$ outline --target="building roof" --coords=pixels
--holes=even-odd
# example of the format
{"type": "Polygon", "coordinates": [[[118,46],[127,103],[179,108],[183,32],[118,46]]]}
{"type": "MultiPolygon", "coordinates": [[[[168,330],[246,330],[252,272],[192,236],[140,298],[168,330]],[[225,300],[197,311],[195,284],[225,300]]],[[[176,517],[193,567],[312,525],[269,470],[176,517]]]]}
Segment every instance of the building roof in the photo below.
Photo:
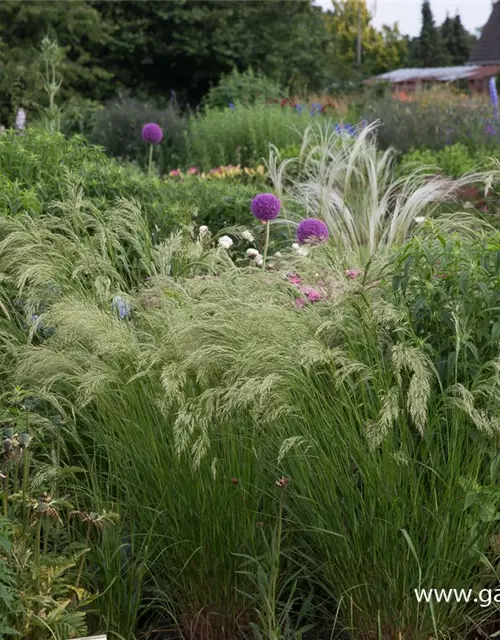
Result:
{"type": "Polygon", "coordinates": [[[482,34],[475,46],[472,52],[469,62],[473,64],[489,65],[494,64],[500,64],[500,2],[496,2],[493,6],[491,16],[483,29],[482,34]]]}
{"type": "Polygon", "coordinates": [[[500,73],[500,63],[496,65],[473,65],[450,67],[424,68],[416,68],[400,69],[385,73],[371,78],[371,81],[384,81],[393,84],[429,81],[451,82],[466,79],[479,79],[491,77],[500,73]]]}

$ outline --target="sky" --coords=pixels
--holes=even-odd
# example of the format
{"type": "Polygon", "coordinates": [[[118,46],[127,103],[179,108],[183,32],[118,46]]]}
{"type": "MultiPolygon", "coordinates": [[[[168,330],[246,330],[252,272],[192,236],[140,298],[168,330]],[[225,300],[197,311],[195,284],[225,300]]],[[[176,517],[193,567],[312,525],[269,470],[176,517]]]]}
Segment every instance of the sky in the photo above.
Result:
{"type": "MultiPolygon", "coordinates": [[[[419,34],[421,26],[421,12],[422,0],[367,0],[367,4],[374,17],[373,23],[376,27],[397,22],[402,33],[414,36],[419,34]]],[[[492,0],[430,0],[436,24],[441,24],[448,13],[453,17],[458,11],[465,27],[473,33],[479,28],[484,26],[491,12],[492,0]]],[[[315,0],[316,4],[323,6],[326,10],[332,7],[331,0],[315,0]]]]}

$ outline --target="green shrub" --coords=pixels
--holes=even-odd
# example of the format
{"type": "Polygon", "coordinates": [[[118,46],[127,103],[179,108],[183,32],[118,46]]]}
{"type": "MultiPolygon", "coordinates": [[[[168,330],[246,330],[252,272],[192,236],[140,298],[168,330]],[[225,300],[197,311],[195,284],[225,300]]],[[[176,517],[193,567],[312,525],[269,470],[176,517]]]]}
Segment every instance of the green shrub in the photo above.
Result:
{"type": "Polygon", "coordinates": [[[255,220],[251,214],[250,205],[254,196],[262,190],[257,185],[247,185],[229,180],[209,180],[193,178],[181,181],[167,179],[165,187],[168,194],[168,200],[173,206],[178,205],[182,208],[188,206],[197,210],[196,223],[202,225],[206,225],[212,230],[219,230],[225,227],[254,224],[255,220]]]}
{"type": "Polygon", "coordinates": [[[270,144],[283,148],[300,143],[302,133],[312,119],[307,109],[301,113],[290,107],[282,108],[278,105],[259,105],[249,107],[238,106],[234,109],[215,110],[210,109],[191,119],[186,133],[184,155],[182,166],[196,166],[206,171],[218,166],[231,164],[251,167],[260,164],[263,158],[267,158],[270,144]]]}
{"type": "Polygon", "coordinates": [[[418,149],[412,150],[401,158],[398,170],[401,175],[408,173],[422,165],[432,167],[451,177],[458,178],[465,174],[484,167],[488,155],[486,151],[481,151],[473,152],[465,145],[460,143],[444,147],[441,151],[434,151],[430,149],[418,149]]]}
{"type": "Polygon", "coordinates": [[[252,105],[270,100],[280,99],[284,97],[284,93],[280,86],[271,80],[260,74],[256,74],[250,69],[240,73],[235,69],[229,74],[223,75],[216,86],[212,87],[209,91],[205,99],[206,106],[210,108],[227,108],[230,104],[235,105],[252,105]]]}
{"type": "Polygon", "coordinates": [[[178,161],[179,147],[182,141],[184,131],[186,127],[186,118],[181,115],[175,104],[171,103],[161,106],[135,98],[125,97],[113,101],[109,103],[95,115],[93,128],[89,135],[90,142],[102,146],[110,156],[127,161],[134,162],[143,167],[147,166],[148,156],[148,147],[141,137],[141,132],[143,125],[149,122],[155,122],[162,127],[164,134],[164,140],[154,149],[154,160],[160,173],[164,172],[166,168],[175,166],[178,161]]]}
{"type": "Polygon", "coordinates": [[[108,206],[119,198],[136,199],[152,226],[157,223],[165,232],[188,220],[186,212],[169,210],[170,199],[167,186],[158,179],[148,179],[139,169],[124,168],[113,160],[108,159],[102,149],[90,145],[81,137],[66,138],[61,134],[52,135],[36,130],[29,130],[20,135],[10,131],[0,137],[0,174],[7,188],[0,197],[0,201],[6,213],[17,213],[23,206],[32,213],[46,212],[49,204],[64,197],[66,190],[66,177],[69,171],[79,178],[85,194],[99,207],[108,206]]]}

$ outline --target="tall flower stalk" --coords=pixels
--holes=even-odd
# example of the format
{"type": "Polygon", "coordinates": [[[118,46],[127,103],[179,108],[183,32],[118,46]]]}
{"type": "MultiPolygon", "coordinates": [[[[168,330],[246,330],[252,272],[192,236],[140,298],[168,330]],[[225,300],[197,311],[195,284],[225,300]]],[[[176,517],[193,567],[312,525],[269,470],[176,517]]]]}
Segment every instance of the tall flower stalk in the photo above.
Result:
{"type": "Polygon", "coordinates": [[[251,204],[251,209],[254,216],[256,218],[266,225],[264,245],[263,253],[262,270],[265,270],[270,237],[269,221],[276,218],[279,214],[281,209],[281,203],[278,197],[271,193],[263,193],[257,195],[253,200],[251,204]]]}
{"type": "Polygon", "coordinates": [[[153,151],[153,147],[160,144],[163,138],[163,131],[159,125],[155,123],[148,123],[143,126],[141,133],[141,137],[149,146],[148,174],[148,177],[151,177],[152,169],[153,151]]]}
{"type": "Polygon", "coordinates": [[[41,49],[41,61],[43,68],[42,78],[43,82],[43,87],[48,97],[48,107],[41,108],[44,114],[44,121],[46,130],[50,133],[56,133],[60,131],[60,120],[61,110],[56,103],[56,97],[60,90],[63,80],[59,70],[64,57],[64,53],[62,48],[47,36],[42,40],[41,49]]]}
{"type": "Polygon", "coordinates": [[[499,116],[499,99],[497,89],[496,81],[496,77],[491,77],[489,81],[489,87],[491,102],[494,110],[495,116],[498,120],[499,116]]]}

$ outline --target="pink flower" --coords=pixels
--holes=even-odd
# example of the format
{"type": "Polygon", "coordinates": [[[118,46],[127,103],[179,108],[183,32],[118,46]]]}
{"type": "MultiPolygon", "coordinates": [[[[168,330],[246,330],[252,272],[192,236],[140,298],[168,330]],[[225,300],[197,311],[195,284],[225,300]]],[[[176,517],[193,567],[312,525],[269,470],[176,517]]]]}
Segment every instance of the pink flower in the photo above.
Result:
{"type": "Polygon", "coordinates": [[[302,280],[298,275],[294,273],[289,273],[291,274],[287,274],[288,279],[291,284],[297,285],[301,284],[302,280]]]}
{"type": "Polygon", "coordinates": [[[295,304],[297,308],[302,308],[306,305],[307,301],[306,299],[302,298],[296,298],[294,301],[295,304]]]}
{"type": "Polygon", "coordinates": [[[169,172],[169,176],[173,177],[177,177],[181,175],[181,171],[178,169],[174,170],[172,170],[169,172]]]}
{"type": "Polygon", "coordinates": [[[350,269],[346,271],[346,276],[350,279],[356,279],[361,273],[361,271],[353,269],[350,269]]]}
{"type": "Polygon", "coordinates": [[[192,167],[188,169],[187,172],[189,175],[193,175],[198,173],[198,169],[196,167],[192,167]]]}
{"type": "Polygon", "coordinates": [[[303,287],[299,287],[300,290],[306,297],[310,302],[317,302],[323,299],[323,295],[317,290],[311,287],[307,286],[303,287]]]}

